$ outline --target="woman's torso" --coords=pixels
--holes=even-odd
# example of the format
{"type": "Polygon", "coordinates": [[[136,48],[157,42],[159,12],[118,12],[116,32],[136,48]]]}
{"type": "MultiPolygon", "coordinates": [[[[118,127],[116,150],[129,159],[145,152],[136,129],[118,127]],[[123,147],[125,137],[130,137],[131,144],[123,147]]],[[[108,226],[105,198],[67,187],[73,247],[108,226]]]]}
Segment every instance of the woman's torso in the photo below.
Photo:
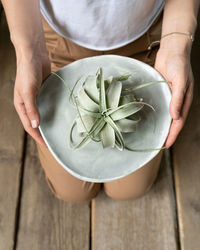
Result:
{"type": "Polygon", "coordinates": [[[135,40],[144,34],[149,29],[151,25],[162,10],[164,6],[164,0],[83,0],[79,1],[69,0],[40,0],[40,5],[41,11],[44,17],[53,29],[62,36],[84,47],[96,50],[101,50],[103,51],[117,48],[125,45],[135,40]]]}

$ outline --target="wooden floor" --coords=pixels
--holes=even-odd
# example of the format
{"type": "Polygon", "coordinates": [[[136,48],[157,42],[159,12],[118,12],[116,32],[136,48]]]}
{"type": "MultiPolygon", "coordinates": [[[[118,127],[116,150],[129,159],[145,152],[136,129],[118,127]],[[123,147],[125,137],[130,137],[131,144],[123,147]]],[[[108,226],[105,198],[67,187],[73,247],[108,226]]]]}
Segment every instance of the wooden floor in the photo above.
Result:
{"type": "Polygon", "coordinates": [[[13,105],[13,88],[15,77],[15,55],[13,47],[9,40],[9,34],[3,11],[0,23],[0,147],[0,250],[121,250],[200,250],[200,91],[198,87],[200,79],[199,61],[200,55],[199,39],[200,31],[198,31],[193,47],[192,56],[192,62],[195,79],[195,95],[191,110],[185,126],[173,147],[165,151],[158,178],[152,189],[143,197],[134,201],[116,201],[109,198],[101,191],[97,198],[90,203],[78,204],[72,204],[56,199],[49,189],[44,177],[44,173],[39,162],[34,141],[25,133],[13,105]]]}

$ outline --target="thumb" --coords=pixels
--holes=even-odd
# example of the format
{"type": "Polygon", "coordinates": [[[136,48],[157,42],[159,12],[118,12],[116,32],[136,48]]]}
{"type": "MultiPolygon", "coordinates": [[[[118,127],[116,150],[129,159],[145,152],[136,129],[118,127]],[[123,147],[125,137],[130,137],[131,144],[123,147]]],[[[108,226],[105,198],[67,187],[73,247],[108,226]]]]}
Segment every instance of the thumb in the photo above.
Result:
{"type": "Polygon", "coordinates": [[[39,126],[40,122],[40,117],[39,112],[37,108],[36,101],[36,91],[30,89],[23,97],[25,107],[26,111],[28,117],[31,122],[31,126],[34,128],[37,128],[39,126]]]}

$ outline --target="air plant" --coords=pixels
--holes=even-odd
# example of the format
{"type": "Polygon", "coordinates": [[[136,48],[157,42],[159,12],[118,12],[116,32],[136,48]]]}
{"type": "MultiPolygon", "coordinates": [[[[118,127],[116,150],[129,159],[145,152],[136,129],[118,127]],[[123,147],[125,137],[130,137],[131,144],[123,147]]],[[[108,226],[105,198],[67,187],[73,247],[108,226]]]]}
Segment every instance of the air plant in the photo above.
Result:
{"type": "Polygon", "coordinates": [[[121,82],[128,80],[131,74],[127,74],[115,77],[111,76],[106,79],[104,77],[102,68],[100,66],[95,75],[88,75],[83,83],[77,92],[77,95],[74,95],[75,88],[80,79],[75,83],[72,90],[70,88],[63,78],[54,72],[51,72],[55,75],[66,85],[70,93],[69,98],[77,111],[77,114],[72,124],[69,135],[69,144],[71,148],[80,149],[90,142],[93,141],[102,143],[103,148],[109,147],[113,148],[115,147],[121,151],[125,149],[136,152],[145,152],[164,149],[165,147],[154,149],[132,149],[126,146],[122,134],[136,132],[137,126],[141,120],[139,113],[146,105],[152,110],[155,111],[152,105],[145,102],[144,103],[142,98],[136,98],[134,91],[152,84],[164,82],[166,81],[155,81],[149,82],[133,87],[125,88],[121,82]],[[73,138],[73,131],[76,125],[77,127],[77,131],[81,138],[79,143],[75,144],[73,138]]]}

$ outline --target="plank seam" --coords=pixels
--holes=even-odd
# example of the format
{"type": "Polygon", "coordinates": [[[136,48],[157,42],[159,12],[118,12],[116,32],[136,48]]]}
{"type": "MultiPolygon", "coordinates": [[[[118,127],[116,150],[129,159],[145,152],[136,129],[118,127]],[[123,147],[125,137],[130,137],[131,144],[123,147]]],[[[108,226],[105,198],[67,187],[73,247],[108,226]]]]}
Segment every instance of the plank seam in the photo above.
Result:
{"type": "Polygon", "coordinates": [[[90,221],[89,226],[90,224],[89,233],[89,250],[92,250],[92,199],[89,204],[90,212],[90,219],[89,217],[90,221]]]}
{"type": "Polygon", "coordinates": [[[17,200],[17,203],[15,215],[15,222],[14,237],[14,241],[13,250],[16,250],[17,248],[17,243],[19,227],[20,219],[21,201],[23,187],[24,171],[25,161],[26,153],[27,139],[27,135],[25,132],[24,134],[23,151],[21,161],[21,167],[19,177],[19,188],[17,200]]]}
{"type": "Polygon", "coordinates": [[[172,176],[172,187],[174,196],[175,208],[175,217],[176,231],[177,247],[179,250],[183,249],[181,248],[180,235],[180,228],[179,224],[178,209],[176,189],[175,176],[174,171],[175,173],[174,166],[174,161],[173,152],[173,148],[172,146],[169,150],[170,161],[170,165],[172,176]]]}
{"type": "Polygon", "coordinates": [[[94,250],[94,225],[95,213],[94,215],[95,211],[95,199],[92,199],[91,203],[90,216],[90,230],[91,228],[90,236],[91,234],[90,240],[91,238],[90,245],[90,250],[94,250]]]}

